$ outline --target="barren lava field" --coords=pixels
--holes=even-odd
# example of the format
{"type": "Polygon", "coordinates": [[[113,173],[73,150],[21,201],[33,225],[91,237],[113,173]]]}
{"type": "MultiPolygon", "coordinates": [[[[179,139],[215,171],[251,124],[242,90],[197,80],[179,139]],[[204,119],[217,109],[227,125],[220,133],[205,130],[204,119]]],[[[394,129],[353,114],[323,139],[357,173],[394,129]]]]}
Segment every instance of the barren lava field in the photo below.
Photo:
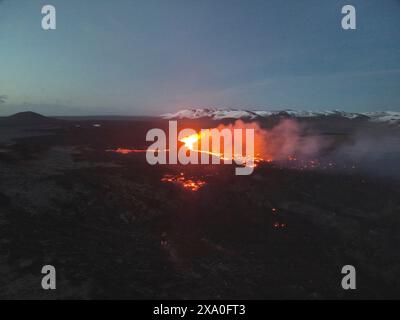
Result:
{"type": "MultiPolygon", "coordinates": [[[[328,136],[334,143],[322,156],[304,163],[296,161],[260,163],[251,176],[235,176],[232,165],[175,165],[151,166],[146,163],[144,153],[110,152],[119,148],[146,148],[145,136],[148,129],[167,126],[167,121],[149,118],[135,118],[123,120],[98,120],[77,118],[64,120],[47,126],[24,124],[14,127],[0,122],[0,298],[89,298],[182,299],[349,298],[394,298],[400,295],[400,196],[400,185],[398,175],[400,130],[377,124],[338,120],[330,126],[322,120],[314,120],[309,124],[317,134],[328,136]],[[336,150],[349,143],[359,131],[394,139],[387,152],[377,155],[373,148],[357,160],[334,155],[336,150]],[[41,290],[41,266],[51,264],[57,267],[57,289],[55,293],[41,290]],[[357,291],[347,292],[340,287],[342,265],[351,264],[357,268],[357,291]]],[[[182,126],[197,128],[217,125],[204,122],[187,120],[182,126]]],[[[273,127],[276,122],[262,124],[273,127]]]]}

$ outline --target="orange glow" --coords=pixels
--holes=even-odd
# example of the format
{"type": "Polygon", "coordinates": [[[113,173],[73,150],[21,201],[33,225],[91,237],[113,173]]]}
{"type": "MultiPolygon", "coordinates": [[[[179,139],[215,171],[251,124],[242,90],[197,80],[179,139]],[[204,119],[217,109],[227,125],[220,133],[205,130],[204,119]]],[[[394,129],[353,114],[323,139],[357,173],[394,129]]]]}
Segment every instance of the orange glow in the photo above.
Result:
{"type": "MultiPolygon", "coordinates": [[[[195,144],[197,145],[201,139],[202,138],[202,134],[201,133],[197,133],[185,137],[179,140],[179,141],[184,143],[185,147],[189,150],[195,152],[206,154],[220,158],[221,160],[228,161],[234,161],[232,160],[242,163],[248,163],[246,156],[245,156],[238,154],[233,154],[233,156],[229,157],[225,156],[224,153],[208,151],[197,148],[195,148],[195,144]]],[[[258,163],[264,161],[259,155],[252,157],[253,163],[250,167],[256,167],[258,163]]]]}
{"type": "Polygon", "coordinates": [[[182,138],[180,141],[184,143],[186,148],[193,151],[197,151],[194,148],[194,144],[198,142],[200,140],[201,136],[202,135],[195,133],[197,134],[195,134],[182,138]]]}
{"type": "Polygon", "coordinates": [[[185,174],[181,173],[180,174],[176,176],[167,174],[161,179],[162,182],[166,182],[173,183],[180,185],[185,189],[192,191],[197,191],[206,184],[206,182],[202,180],[196,179],[198,180],[184,178],[186,177],[183,175],[185,174]]]}
{"type": "Polygon", "coordinates": [[[277,229],[281,229],[286,228],[287,225],[284,223],[275,222],[273,225],[273,227],[277,229]]]}
{"type": "MultiPolygon", "coordinates": [[[[330,142],[325,140],[319,136],[309,135],[302,124],[292,120],[282,120],[278,124],[271,128],[265,128],[256,121],[250,122],[246,122],[238,120],[233,123],[227,124],[219,124],[213,129],[204,129],[197,132],[187,128],[188,132],[186,136],[177,133],[176,131],[173,136],[174,141],[169,141],[163,145],[164,150],[152,150],[153,147],[141,149],[135,149],[119,148],[107,151],[114,152],[123,155],[145,153],[148,151],[156,153],[168,153],[168,159],[173,159],[180,155],[185,155],[184,151],[191,151],[190,155],[186,154],[186,163],[192,163],[191,159],[196,159],[196,156],[203,155],[199,160],[210,164],[218,162],[213,160],[223,160],[219,162],[229,163],[236,162],[237,165],[245,165],[251,167],[256,167],[262,164],[265,164],[280,168],[288,168],[301,170],[316,169],[333,169],[337,167],[337,163],[322,161],[317,158],[320,147],[329,146],[330,142]],[[236,129],[242,130],[243,133],[248,129],[252,129],[254,134],[254,147],[246,144],[248,140],[242,134],[242,150],[236,150],[233,145],[224,140],[230,138],[235,139],[234,134],[229,135],[225,130],[230,130],[233,134],[236,129]],[[220,141],[214,143],[212,134],[219,130],[220,134],[219,137],[220,141]],[[244,155],[242,151],[247,150],[248,145],[251,150],[252,155],[244,155]],[[178,143],[183,149],[175,150],[178,146],[176,142],[176,136],[180,137],[178,143]],[[221,149],[217,150],[212,148],[219,145],[221,149]],[[229,150],[223,149],[229,145],[229,150]],[[173,147],[167,150],[167,146],[173,147]],[[207,137],[211,133],[210,139],[207,137]],[[224,134],[220,131],[224,130],[224,134]],[[208,156],[213,159],[208,159],[208,156]]],[[[349,168],[355,169],[355,164],[349,168]]],[[[162,154],[166,160],[167,155],[162,154]]]]}
{"type": "Polygon", "coordinates": [[[146,150],[140,149],[130,149],[122,148],[118,148],[115,150],[110,150],[113,151],[120,154],[139,153],[146,152],[146,150]]]}
{"type": "Polygon", "coordinates": [[[109,152],[113,152],[124,155],[132,153],[146,153],[147,151],[154,152],[166,152],[170,151],[168,149],[162,150],[143,149],[132,149],[122,148],[118,148],[116,149],[109,149],[105,151],[109,152]]]}

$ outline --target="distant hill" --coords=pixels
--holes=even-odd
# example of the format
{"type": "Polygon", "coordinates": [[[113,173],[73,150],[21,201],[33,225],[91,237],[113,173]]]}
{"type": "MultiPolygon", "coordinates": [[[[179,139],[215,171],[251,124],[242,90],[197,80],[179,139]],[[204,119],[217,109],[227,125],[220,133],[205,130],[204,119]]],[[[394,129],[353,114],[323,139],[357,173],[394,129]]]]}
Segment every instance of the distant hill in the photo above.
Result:
{"type": "Polygon", "coordinates": [[[0,120],[0,125],[51,125],[58,124],[62,122],[62,120],[54,118],[44,116],[40,114],[33,112],[29,111],[25,111],[27,112],[20,112],[15,114],[8,117],[1,117],[0,120]]]}
{"type": "Polygon", "coordinates": [[[351,119],[385,123],[395,125],[400,125],[400,112],[390,111],[375,112],[353,113],[336,110],[328,111],[306,111],[290,110],[268,111],[255,111],[232,109],[196,108],[198,109],[186,109],[173,113],[168,113],[161,116],[165,119],[197,119],[206,118],[215,120],[230,119],[239,119],[252,120],[263,119],[271,117],[290,118],[312,118],[329,120],[327,119],[351,119]]]}

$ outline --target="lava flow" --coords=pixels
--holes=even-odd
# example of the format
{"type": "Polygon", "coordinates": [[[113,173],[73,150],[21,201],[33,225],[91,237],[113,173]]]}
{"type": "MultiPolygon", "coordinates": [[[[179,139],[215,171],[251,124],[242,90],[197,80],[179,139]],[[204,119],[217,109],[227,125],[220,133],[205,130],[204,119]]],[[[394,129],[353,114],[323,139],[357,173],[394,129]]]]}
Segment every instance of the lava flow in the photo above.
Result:
{"type": "Polygon", "coordinates": [[[206,182],[202,180],[197,179],[197,180],[190,179],[186,179],[184,175],[184,173],[180,173],[180,174],[176,176],[168,174],[164,175],[164,177],[160,180],[163,182],[168,182],[178,184],[182,186],[184,188],[193,191],[197,191],[206,184],[206,182]]]}
{"type": "MultiPolygon", "coordinates": [[[[116,148],[118,149],[109,149],[105,151],[110,152],[114,152],[120,154],[124,154],[124,155],[132,153],[145,153],[149,151],[157,152],[161,152],[160,150],[138,149],[116,148]]],[[[167,152],[170,150],[166,149],[161,151],[165,152],[167,152]]]]}
{"type": "Polygon", "coordinates": [[[252,167],[256,167],[258,163],[263,161],[262,157],[248,155],[244,156],[240,154],[227,155],[222,152],[214,152],[200,149],[196,147],[201,140],[202,142],[202,135],[204,135],[204,131],[200,133],[196,133],[185,137],[178,140],[183,143],[187,149],[194,152],[206,154],[211,156],[216,157],[224,161],[236,161],[234,162],[248,165],[252,167]]]}
{"type": "MultiPolygon", "coordinates": [[[[307,135],[303,134],[303,127],[294,121],[284,120],[274,127],[268,130],[261,127],[256,123],[246,123],[238,120],[234,124],[226,125],[221,124],[213,129],[203,129],[197,132],[188,128],[186,134],[181,131],[179,135],[176,129],[170,137],[179,138],[175,141],[157,141],[147,149],[135,149],[119,148],[109,151],[125,155],[151,152],[161,156],[153,163],[168,164],[167,159],[176,158],[172,164],[177,164],[177,160],[184,165],[192,163],[215,164],[222,162],[229,164],[234,162],[240,166],[245,166],[249,168],[253,168],[263,163],[279,168],[288,168],[300,170],[317,169],[333,169],[337,167],[333,161],[327,160],[319,161],[317,157],[322,146],[327,145],[319,136],[307,135]],[[253,130],[252,138],[247,139],[247,128],[253,130]],[[238,140],[244,146],[238,148],[234,143],[238,140]],[[239,130],[246,135],[235,135],[239,130]],[[180,157],[185,157],[185,163],[181,162],[180,157]],[[247,144],[250,141],[253,145],[247,144]],[[242,154],[245,148],[246,153],[242,154]]],[[[178,184],[188,190],[197,191],[205,185],[205,181],[192,178],[186,178],[183,173],[175,175],[164,175],[160,181],[178,184]]]]}
{"type": "Polygon", "coordinates": [[[126,155],[124,154],[137,153],[142,153],[148,151],[144,149],[132,149],[122,148],[118,148],[114,150],[107,150],[105,151],[113,152],[126,155]]]}

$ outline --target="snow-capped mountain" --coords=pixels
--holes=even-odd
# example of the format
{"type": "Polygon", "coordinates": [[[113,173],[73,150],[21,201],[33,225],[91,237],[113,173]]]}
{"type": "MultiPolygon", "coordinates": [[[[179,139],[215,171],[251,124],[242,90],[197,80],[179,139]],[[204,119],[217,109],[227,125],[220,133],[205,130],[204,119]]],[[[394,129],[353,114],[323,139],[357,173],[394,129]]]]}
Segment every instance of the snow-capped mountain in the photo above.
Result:
{"type": "Polygon", "coordinates": [[[198,108],[196,109],[187,109],[181,110],[175,113],[170,113],[162,115],[163,118],[168,119],[191,119],[206,118],[210,118],[215,120],[226,119],[242,119],[246,118],[250,119],[254,119],[261,116],[255,112],[251,111],[242,110],[224,109],[226,110],[220,109],[212,109],[206,108],[202,109],[198,108]]]}
{"type": "Polygon", "coordinates": [[[197,108],[195,109],[187,109],[181,110],[175,113],[168,113],[161,116],[165,119],[188,119],[209,118],[214,120],[231,119],[243,119],[250,120],[270,117],[271,116],[278,116],[300,118],[323,117],[342,117],[350,119],[363,118],[370,121],[377,122],[385,122],[391,124],[396,124],[400,125],[400,112],[390,111],[369,112],[361,113],[353,113],[336,110],[328,111],[306,111],[292,110],[270,111],[255,111],[232,109],[197,108]]]}
{"type": "Polygon", "coordinates": [[[400,125],[400,112],[391,111],[387,111],[383,112],[367,112],[363,114],[369,117],[371,121],[376,122],[385,122],[391,124],[396,124],[400,125]]]}

